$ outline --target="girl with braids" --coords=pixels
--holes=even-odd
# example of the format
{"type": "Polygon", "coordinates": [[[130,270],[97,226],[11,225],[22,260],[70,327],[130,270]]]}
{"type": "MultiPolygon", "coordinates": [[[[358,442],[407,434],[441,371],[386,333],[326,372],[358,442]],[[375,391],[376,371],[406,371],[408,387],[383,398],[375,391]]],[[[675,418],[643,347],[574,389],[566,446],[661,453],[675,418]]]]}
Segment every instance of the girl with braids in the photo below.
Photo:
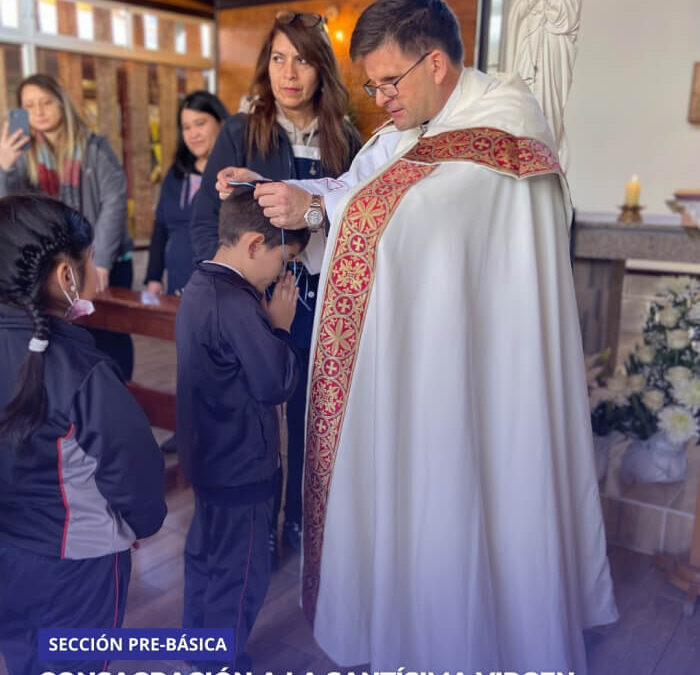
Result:
{"type": "Polygon", "coordinates": [[[119,627],[123,619],[130,568],[130,548],[136,539],[156,533],[165,516],[163,461],[145,415],[126,388],[114,363],[96,348],[90,333],[69,321],[88,312],[98,285],[92,254],[93,229],[89,222],[64,204],[42,195],[0,198],[0,373],[0,531],[0,649],[12,675],[51,671],[104,670],[103,662],[39,662],[36,651],[37,627],[119,627]]]}
{"type": "MultiPolygon", "coordinates": [[[[345,117],[348,107],[348,96],[325,27],[326,19],[322,15],[284,10],[278,12],[259,54],[250,90],[250,110],[232,116],[222,127],[203,175],[201,188],[195,199],[191,233],[195,257],[201,260],[213,257],[218,243],[219,194],[216,189],[217,173],[229,167],[245,167],[269,179],[276,180],[335,177],[345,172],[361,145],[359,134],[345,117]]],[[[302,510],[301,488],[304,452],[304,426],[308,362],[319,275],[311,275],[302,264],[296,264],[293,269],[299,290],[297,310],[291,332],[301,357],[302,371],[297,389],[287,405],[288,445],[288,470],[286,476],[286,497],[282,542],[291,549],[300,550],[302,510]]],[[[277,565],[277,520],[275,516],[269,542],[272,567],[277,565]]],[[[318,245],[319,234],[313,236],[310,246],[318,245]]],[[[277,500],[276,513],[280,510],[281,488],[277,500]]]]}
{"type": "MultiPolygon", "coordinates": [[[[125,174],[106,138],[92,133],[71,102],[67,94],[50,75],[36,74],[22,80],[17,90],[17,104],[28,111],[31,138],[26,138],[20,129],[9,137],[7,122],[0,132],[0,197],[32,191],[55,197],[81,213],[92,225],[95,231],[94,258],[98,276],[98,291],[108,286],[131,287],[133,272],[130,252],[133,246],[127,227],[127,191],[125,174]]],[[[99,347],[116,360],[126,380],[131,379],[133,367],[133,348],[130,335],[96,330],[93,334],[99,347]]]]}

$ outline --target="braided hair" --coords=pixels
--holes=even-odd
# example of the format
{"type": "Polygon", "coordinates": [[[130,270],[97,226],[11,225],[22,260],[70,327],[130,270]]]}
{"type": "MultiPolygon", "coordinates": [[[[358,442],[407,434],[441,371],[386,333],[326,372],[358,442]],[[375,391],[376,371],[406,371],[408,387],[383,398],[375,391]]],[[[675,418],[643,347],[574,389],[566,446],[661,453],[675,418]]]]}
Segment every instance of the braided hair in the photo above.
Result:
{"type": "Polygon", "coordinates": [[[9,440],[10,446],[21,447],[45,419],[47,402],[44,381],[44,353],[50,337],[50,322],[45,310],[47,304],[46,283],[50,273],[61,256],[69,258],[83,274],[84,251],[92,244],[93,228],[81,215],[61,202],[43,195],[17,195],[0,199],[0,303],[23,308],[32,321],[32,339],[18,373],[14,394],[0,416],[0,436],[9,440]]]}

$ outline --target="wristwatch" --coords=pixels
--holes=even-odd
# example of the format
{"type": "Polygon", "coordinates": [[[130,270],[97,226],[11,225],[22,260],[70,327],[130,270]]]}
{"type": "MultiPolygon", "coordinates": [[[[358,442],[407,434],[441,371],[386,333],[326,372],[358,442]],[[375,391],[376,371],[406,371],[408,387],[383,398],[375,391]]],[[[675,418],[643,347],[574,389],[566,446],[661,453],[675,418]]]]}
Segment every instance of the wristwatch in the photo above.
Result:
{"type": "Polygon", "coordinates": [[[304,219],[310,231],[315,232],[323,228],[325,216],[321,203],[321,196],[313,193],[310,205],[304,215],[304,219]]]}

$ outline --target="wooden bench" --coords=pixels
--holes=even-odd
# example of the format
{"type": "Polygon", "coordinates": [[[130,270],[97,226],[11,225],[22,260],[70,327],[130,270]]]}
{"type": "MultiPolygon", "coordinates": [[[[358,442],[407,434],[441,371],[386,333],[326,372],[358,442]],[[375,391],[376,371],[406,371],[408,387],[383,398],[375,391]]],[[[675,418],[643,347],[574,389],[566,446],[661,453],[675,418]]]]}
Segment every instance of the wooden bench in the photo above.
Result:
{"type": "MultiPolygon", "coordinates": [[[[149,295],[149,303],[142,302],[142,293],[120,288],[110,288],[98,294],[93,301],[96,309],[94,314],[80,319],[79,323],[87,327],[140,335],[175,341],[175,317],[180,302],[178,297],[167,295],[149,295]]],[[[133,381],[128,381],[127,386],[145,412],[152,426],[174,431],[176,425],[175,402],[175,394],[148,387],[133,381]]],[[[185,480],[174,457],[166,462],[166,487],[172,487],[184,484],[185,480]]]]}

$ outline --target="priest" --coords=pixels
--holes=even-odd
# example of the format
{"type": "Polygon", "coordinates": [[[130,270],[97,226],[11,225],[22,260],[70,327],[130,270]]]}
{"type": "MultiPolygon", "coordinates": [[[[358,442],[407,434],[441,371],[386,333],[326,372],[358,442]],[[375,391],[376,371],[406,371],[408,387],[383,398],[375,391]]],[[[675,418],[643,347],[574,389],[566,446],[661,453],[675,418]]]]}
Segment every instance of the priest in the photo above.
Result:
{"type": "MultiPolygon", "coordinates": [[[[305,472],[302,603],[319,645],[340,665],[371,663],[373,669],[445,672],[540,671],[587,672],[582,629],[616,620],[593,457],[582,349],[568,252],[571,206],[548,126],[532,94],[518,76],[503,81],[464,67],[458,22],[442,0],[380,0],[363,11],[352,36],[350,56],[366,70],[365,90],[390,115],[339,180],[258,184],[256,195],[274,224],[289,228],[319,224],[324,207],[331,224],[315,236],[321,273],[312,355],[305,472]]],[[[227,179],[251,179],[246,170],[230,168],[220,173],[218,187],[225,193],[227,179]]]]}

